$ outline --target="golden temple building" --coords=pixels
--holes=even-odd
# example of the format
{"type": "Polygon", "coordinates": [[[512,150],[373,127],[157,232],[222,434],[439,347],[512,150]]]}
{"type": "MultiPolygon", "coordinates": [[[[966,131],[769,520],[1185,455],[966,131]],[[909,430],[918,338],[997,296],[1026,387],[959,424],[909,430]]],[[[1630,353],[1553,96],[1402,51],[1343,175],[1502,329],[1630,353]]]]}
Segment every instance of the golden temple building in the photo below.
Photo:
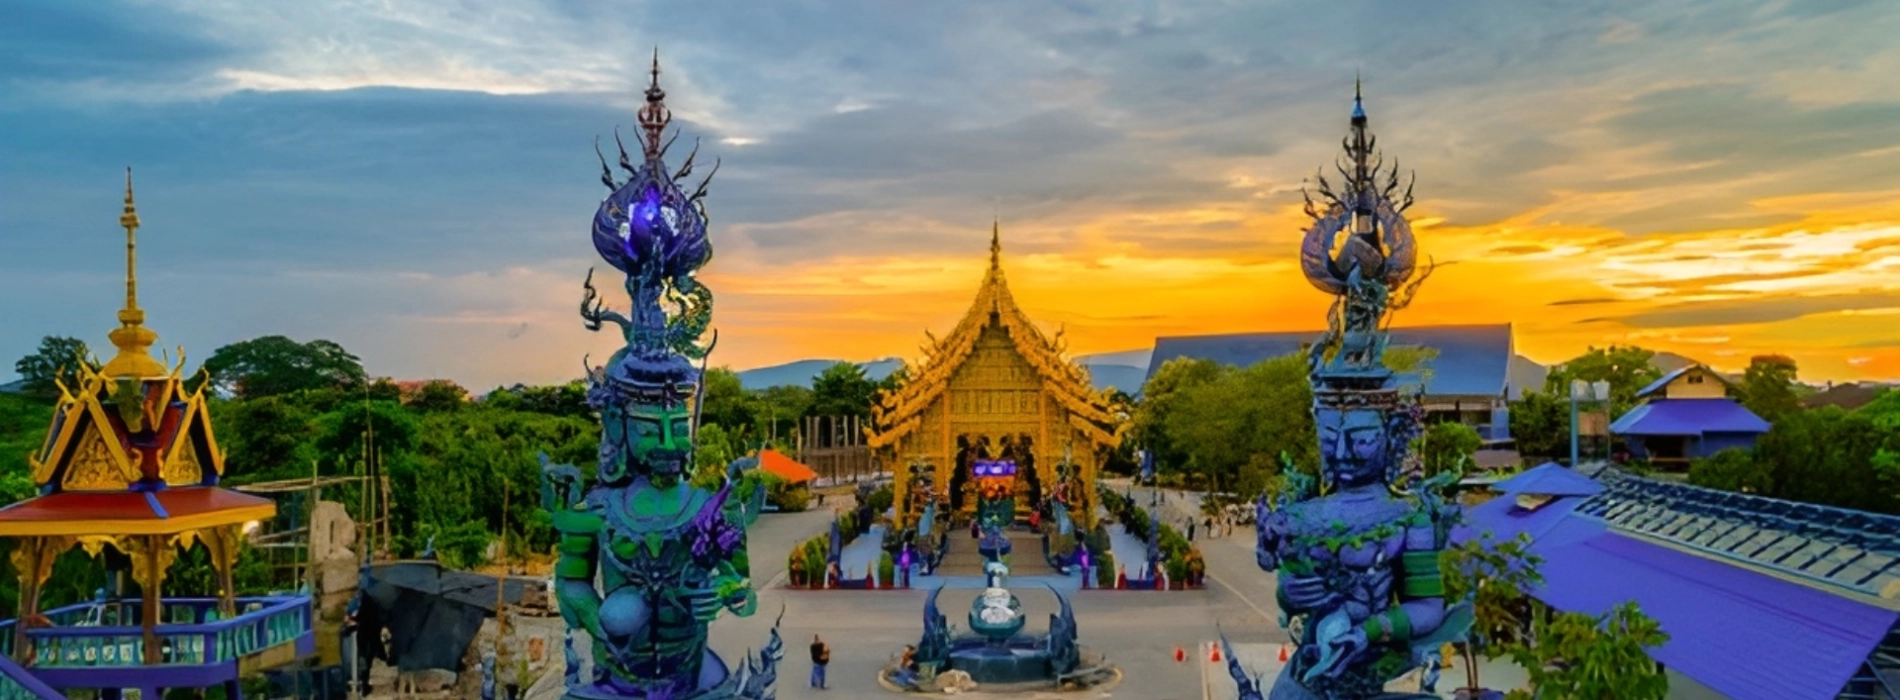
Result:
{"type": "Polygon", "coordinates": [[[940,340],[926,331],[925,359],[906,366],[907,380],[898,391],[882,395],[873,407],[873,425],[866,429],[868,445],[882,464],[904,466],[893,469],[897,527],[912,526],[927,501],[965,516],[974,510],[972,463],[978,459],[1013,460],[1017,466],[1017,506],[1020,513],[1059,493],[1067,495],[1072,519],[1085,527],[1093,525],[1097,471],[1108,452],[1118,446],[1117,422],[1103,394],[1093,389],[1088,371],[1067,358],[1060,331],[1053,338],[1042,333],[1013,300],[1001,267],[1000,227],[993,225],[989,267],[972,306],[951,332],[940,340]]]}

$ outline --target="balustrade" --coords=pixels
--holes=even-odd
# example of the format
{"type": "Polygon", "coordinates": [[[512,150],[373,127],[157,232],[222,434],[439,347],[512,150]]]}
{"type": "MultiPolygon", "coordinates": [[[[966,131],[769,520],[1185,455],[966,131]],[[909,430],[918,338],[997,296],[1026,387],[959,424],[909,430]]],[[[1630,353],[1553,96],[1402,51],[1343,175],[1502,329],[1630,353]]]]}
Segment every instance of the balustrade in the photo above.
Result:
{"type": "MultiPolygon", "coordinates": [[[[231,661],[281,644],[292,643],[311,630],[311,602],[304,596],[238,599],[238,615],[221,620],[216,599],[176,599],[164,601],[164,621],[155,628],[163,665],[208,665],[231,661]]],[[[142,666],[145,639],[140,625],[142,606],[133,600],[114,603],[85,603],[44,613],[54,626],[30,628],[26,633],[33,646],[32,667],[46,669],[142,666]]],[[[0,622],[0,649],[11,657],[14,621],[0,622]]],[[[0,686],[0,700],[13,697],[0,686]]]]}

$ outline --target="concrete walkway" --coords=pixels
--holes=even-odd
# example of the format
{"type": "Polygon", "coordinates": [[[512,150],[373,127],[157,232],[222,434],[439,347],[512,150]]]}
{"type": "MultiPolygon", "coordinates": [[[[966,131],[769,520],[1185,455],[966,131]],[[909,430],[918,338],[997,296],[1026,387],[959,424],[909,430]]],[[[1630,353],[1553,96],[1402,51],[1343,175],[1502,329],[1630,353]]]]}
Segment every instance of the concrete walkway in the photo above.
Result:
{"type": "Polygon", "coordinates": [[[1120,523],[1106,525],[1115,564],[1121,572],[1130,578],[1144,579],[1147,565],[1147,546],[1146,541],[1127,532],[1120,523]]]}

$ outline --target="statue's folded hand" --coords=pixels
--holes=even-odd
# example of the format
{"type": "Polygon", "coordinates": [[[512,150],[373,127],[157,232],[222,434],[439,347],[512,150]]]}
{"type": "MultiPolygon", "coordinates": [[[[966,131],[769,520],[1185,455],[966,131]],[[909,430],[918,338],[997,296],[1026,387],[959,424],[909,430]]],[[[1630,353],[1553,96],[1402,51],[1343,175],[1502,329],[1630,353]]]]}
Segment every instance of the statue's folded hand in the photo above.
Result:
{"type": "Polygon", "coordinates": [[[1341,598],[1340,593],[1330,590],[1327,579],[1315,576],[1283,575],[1279,580],[1283,594],[1288,604],[1297,610],[1312,610],[1330,607],[1341,598]]]}

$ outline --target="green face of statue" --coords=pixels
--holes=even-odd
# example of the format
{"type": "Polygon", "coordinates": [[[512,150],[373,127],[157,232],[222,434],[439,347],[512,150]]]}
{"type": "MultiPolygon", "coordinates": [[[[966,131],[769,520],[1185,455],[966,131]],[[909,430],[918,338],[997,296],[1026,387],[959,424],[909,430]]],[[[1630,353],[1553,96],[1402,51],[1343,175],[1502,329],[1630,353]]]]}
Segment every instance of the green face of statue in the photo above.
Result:
{"type": "Polygon", "coordinates": [[[632,406],[627,415],[627,446],[633,463],[638,465],[637,469],[653,476],[677,476],[685,470],[692,455],[692,411],[683,402],[664,405],[632,406]]]}

